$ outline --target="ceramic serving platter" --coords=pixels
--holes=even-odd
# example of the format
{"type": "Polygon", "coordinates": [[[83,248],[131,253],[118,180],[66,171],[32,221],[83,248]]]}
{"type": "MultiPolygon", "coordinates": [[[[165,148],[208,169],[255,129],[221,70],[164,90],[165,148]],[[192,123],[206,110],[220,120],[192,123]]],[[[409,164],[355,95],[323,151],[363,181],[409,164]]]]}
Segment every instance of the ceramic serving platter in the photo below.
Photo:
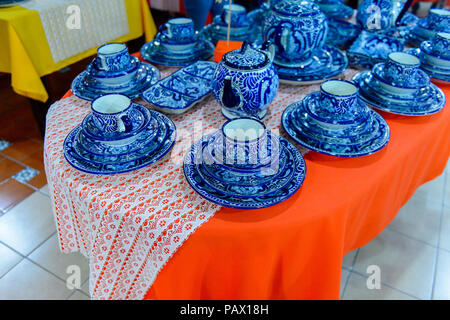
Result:
{"type": "Polygon", "coordinates": [[[214,52],[214,47],[211,42],[203,39],[199,39],[193,50],[189,50],[180,52],[172,52],[167,49],[158,41],[152,41],[146,44],[142,47],[140,52],[142,57],[146,60],[155,64],[167,66],[186,66],[200,60],[207,60],[213,56],[214,52]]]}
{"type": "Polygon", "coordinates": [[[291,196],[299,189],[303,182],[306,174],[306,164],[300,152],[291,144],[287,140],[280,138],[280,143],[283,147],[287,163],[276,177],[265,183],[260,182],[253,186],[247,186],[231,185],[218,180],[208,172],[203,164],[203,152],[207,147],[210,140],[210,136],[206,136],[193,145],[186,156],[184,166],[184,173],[188,182],[194,190],[206,199],[210,201],[226,207],[245,209],[255,209],[269,207],[281,202],[287,199],[291,196]]]}
{"type": "Polygon", "coordinates": [[[307,104],[312,103],[317,99],[317,95],[313,94],[301,101],[288,106],[282,116],[281,123],[286,133],[296,142],[304,147],[317,152],[329,155],[341,157],[358,157],[372,154],[382,149],[388,143],[390,136],[390,130],[385,120],[378,114],[372,110],[368,110],[369,114],[366,121],[362,123],[351,132],[343,130],[341,132],[334,130],[333,131],[327,130],[315,123],[308,110],[307,104]]]}
{"type": "Polygon", "coordinates": [[[73,81],[71,87],[71,91],[77,96],[83,99],[91,101],[100,96],[110,93],[119,93],[124,94],[133,99],[137,98],[146,89],[157,82],[161,77],[158,69],[150,64],[144,63],[140,63],[139,67],[131,81],[120,87],[104,85],[98,87],[98,80],[91,77],[87,71],[85,71],[78,75],[73,81]]]}
{"type": "Polygon", "coordinates": [[[274,64],[277,70],[280,82],[289,84],[302,85],[314,84],[335,77],[344,72],[348,65],[348,61],[346,56],[342,51],[337,48],[332,46],[324,45],[322,48],[318,49],[314,52],[312,57],[300,65],[286,66],[278,65],[275,60],[274,64]]]}
{"type": "Polygon", "coordinates": [[[78,126],[66,137],[63,148],[65,158],[72,166],[81,171],[93,174],[115,174],[127,172],[135,170],[151,164],[157,161],[169,152],[175,142],[176,134],[176,128],[172,121],[165,116],[156,111],[150,110],[151,117],[155,121],[150,121],[146,129],[131,142],[124,145],[106,145],[94,140],[87,138],[83,133],[83,126],[78,126]]]}
{"type": "Polygon", "coordinates": [[[445,96],[442,91],[436,85],[432,84],[419,90],[417,94],[411,95],[392,95],[385,91],[379,84],[378,80],[374,78],[370,71],[364,71],[354,76],[353,81],[359,85],[360,89],[359,94],[361,99],[374,108],[390,113],[411,116],[422,116],[432,114],[440,111],[445,106],[445,96]]]}
{"type": "Polygon", "coordinates": [[[156,109],[162,112],[172,114],[180,114],[185,112],[191,108],[197,103],[205,98],[212,91],[212,81],[215,69],[217,64],[215,62],[199,61],[177,71],[148,89],[142,95],[143,99],[156,109]]]}

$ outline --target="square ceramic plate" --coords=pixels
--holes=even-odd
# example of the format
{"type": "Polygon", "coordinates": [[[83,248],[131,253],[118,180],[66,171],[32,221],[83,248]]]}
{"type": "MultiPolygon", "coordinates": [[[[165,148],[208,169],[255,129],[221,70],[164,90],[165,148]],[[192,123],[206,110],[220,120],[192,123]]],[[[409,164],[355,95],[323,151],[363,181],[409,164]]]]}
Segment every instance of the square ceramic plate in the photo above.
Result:
{"type": "Polygon", "coordinates": [[[207,96],[212,90],[212,81],[216,66],[216,62],[203,61],[199,61],[175,72],[169,76],[163,79],[145,91],[142,95],[143,99],[156,109],[164,113],[173,114],[180,114],[185,112],[191,108],[197,103],[207,96]]]}

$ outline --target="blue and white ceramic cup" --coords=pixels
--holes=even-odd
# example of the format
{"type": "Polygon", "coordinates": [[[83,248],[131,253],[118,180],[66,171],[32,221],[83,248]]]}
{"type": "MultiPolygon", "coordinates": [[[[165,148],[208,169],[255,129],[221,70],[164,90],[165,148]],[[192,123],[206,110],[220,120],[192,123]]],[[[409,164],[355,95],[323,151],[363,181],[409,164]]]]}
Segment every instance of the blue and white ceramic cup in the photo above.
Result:
{"type": "Polygon", "coordinates": [[[436,8],[435,9],[431,9],[427,18],[428,28],[435,31],[446,32],[450,32],[450,10],[446,9],[442,9],[436,8]]]}
{"type": "Polygon", "coordinates": [[[222,134],[220,139],[213,146],[216,160],[226,166],[231,170],[251,172],[255,170],[259,170],[264,167],[271,167],[274,163],[278,165],[279,147],[278,140],[273,138],[266,129],[265,125],[261,122],[253,118],[240,118],[227,121],[223,126],[221,130],[222,134]]]}
{"type": "Polygon", "coordinates": [[[96,99],[92,102],[91,107],[93,114],[93,120],[95,125],[99,129],[108,134],[115,133],[119,134],[122,133],[127,133],[131,131],[133,127],[132,121],[134,108],[131,99],[125,95],[119,94],[107,94],[96,99]]]}
{"type": "Polygon", "coordinates": [[[247,21],[247,13],[245,7],[241,5],[235,4],[231,4],[231,6],[229,5],[224,5],[223,10],[221,16],[222,21],[226,24],[228,24],[231,18],[231,21],[230,25],[234,27],[240,27],[244,25],[247,21]]]}
{"type": "Polygon", "coordinates": [[[431,46],[432,44],[432,54],[438,57],[440,57],[446,59],[450,59],[450,33],[447,33],[441,32],[436,34],[436,35],[432,41],[431,46]]]}
{"type": "Polygon", "coordinates": [[[188,18],[181,17],[179,18],[170,19],[166,24],[161,26],[161,32],[171,41],[180,43],[192,41],[195,35],[194,23],[193,23],[192,19],[188,18]]]}
{"type": "Polygon", "coordinates": [[[360,107],[362,106],[358,102],[358,87],[352,82],[345,80],[332,79],[323,82],[320,87],[320,92],[318,100],[318,110],[314,110],[313,115],[317,116],[316,119],[320,121],[332,124],[346,124],[354,121],[362,116],[360,107]]]}
{"type": "Polygon", "coordinates": [[[407,53],[401,52],[393,52],[388,55],[388,59],[385,64],[384,71],[384,79],[392,84],[396,86],[404,86],[414,81],[417,71],[420,66],[420,60],[413,55],[407,53]]]}
{"type": "Polygon", "coordinates": [[[110,43],[102,46],[97,50],[98,58],[98,67],[102,70],[110,72],[116,72],[121,71],[125,69],[130,65],[131,61],[131,57],[128,50],[127,46],[123,43],[110,43]]]}

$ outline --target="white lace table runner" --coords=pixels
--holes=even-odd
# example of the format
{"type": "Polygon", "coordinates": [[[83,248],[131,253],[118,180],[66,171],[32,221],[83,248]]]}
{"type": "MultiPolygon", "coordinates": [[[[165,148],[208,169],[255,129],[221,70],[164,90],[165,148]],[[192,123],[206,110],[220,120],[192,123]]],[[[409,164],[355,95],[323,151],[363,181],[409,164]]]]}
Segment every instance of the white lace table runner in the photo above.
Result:
{"type": "Polygon", "coordinates": [[[31,0],[20,4],[25,8],[38,11],[52,55],[53,59],[55,63],[118,38],[129,33],[128,20],[124,0],[31,0]]]}
{"type": "MultiPolygon", "coordinates": [[[[90,294],[93,299],[142,299],[153,283],[158,273],[185,240],[200,226],[211,218],[221,207],[202,198],[191,189],[184,177],[182,165],[185,154],[192,144],[204,135],[218,130],[225,121],[217,102],[211,94],[207,99],[197,105],[190,111],[183,115],[171,117],[177,128],[177,140],[171,152],[155,164],[128,173],[102,176],[83,173],[70,166],[65,159],[63,153],[63,143],[66,136],[90,111],[90,103],[73,96],[56,102],[48,111],[44,158],[46,171],[60,243],[61,250],[65,252],[80,252],[90,260],[90,294]]],[[[307,94],[318,90],[318,85],[303,87],[281,85],[278,93],[264,121],[268,129],[278,133],[282,113],[287,106],[301,99],[307,94]]],[[[165,76],[175,69],[167,68],[161,73],[165,76]]],[[[346,79],[355,72],[348,70],[346,79]]]]}

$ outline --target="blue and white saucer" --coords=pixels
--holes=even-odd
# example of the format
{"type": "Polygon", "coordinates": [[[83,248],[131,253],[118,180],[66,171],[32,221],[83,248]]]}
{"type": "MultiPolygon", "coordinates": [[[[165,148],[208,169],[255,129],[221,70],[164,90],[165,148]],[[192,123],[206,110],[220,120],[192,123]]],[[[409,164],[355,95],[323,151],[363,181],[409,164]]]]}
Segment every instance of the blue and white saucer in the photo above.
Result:
{"type": "Polygon", "coordinates": [[[175,142],[176,132],[175,126],[171,120],[157,111],[149,110],[151,120],[142,132],[134,139],[124,144],[112,144],[110,145],[88,138],[84,133],[82,125],[77,126],[65,139],[63,148],[65,158],[72,166],[81,171],[93,174],[114,174],[127,172],[135,170],[151,164],[157,161],[169,152],[175,142]]]}
{"type": "Polygon", "coordinates": [[[302,63],[290,66],[277,64],[274,60],[274,64],[278,73],[279,79],[281,83],[286,83],[290,84],[303,85],[318,83],[331,78],[335,77],[344,72],[348,65],[348,61],[346,56],[342,51],[337,48],[332,46],[325,45],[321,48],[316,50],[308,60],[302,63]]]}
{"type": "Polygon", "coordinates": [[[146,44],[142,47],[140,52],[142,57],[146,60],[153,63],[160,65],[169,66],[186,66],[200,60],[207,60],[213,56],[214,52],[214,47],[212,43],[203,39],[199,39],[194,49],[189,51],[183,52],[172,52],[166,49],[159,41],[155,40],[150,42],[146,44]]]}
{"type": "Polygon", "coordinates": [[[434,81],[434,82],[446,84],[450,83],[450,66],[448,68],[444,67],[442,62],[445,62],[445,64],[450,65],[450,61],[442,57],[434,55],[431,49],[432,47],[430,41],[425,41],[421,43],[420,48],[410,49],[405,52],[415,55],[421,60],[421,64],[420,68],[426,72],[434,81]],[[427,59],[433,59],[435,64],[431,64],[427,59]]]}
{"type": "Polygon", "coordinates": [[[291,144],[283,138],[279,138],[285,163],[275,175],[271,175],[272,179],[261,182],[258,177],[254,177],[254,185],[246,185],[238,183],[229,183],[217,178],[217,175],[213,175],[206,169],[203,154],[211,140],[211,136],[205,136],[191,147],[185,158],[184,167],[184,173],[187,180],[193,189],[203,197],[210,201],[226,207],[246,209],[255,209],[268,207],[279,203],[287,199],[291,196],[299,189],[303,182],[306,174],[306,164],[300,152],[291,144]]]}
{"type": "Polygon", "coordinates": [[[124,94],[133,99],[138,98],[143,91],[157,82],[161,77],[158,69],[150,64],[140,63],[140,65],[131,81],[128,82],[120,86],[112,86],[101,84],[101,80],[91,77],[87,70],[78,75],[73,81],[71,87],[73,94],[83,99],[91,101],[102,95],[110,93],[119,93],[124,94]]]}
{"type": "Polygon", "coordinates": [[[331,18],[328,18],[328,31],[326,43],[332,46],[340,47],[350,45],[353,40],[357,38],[360,33],[362,29],[359,25],[348,22],[348,21],[331,18]]]}
{"type": "Polygon", "coordinates": [[[129,132],[125,133],[108,133],[101,130],[95,125],[93,117],[94,117],[93,113],[88,114],[83,120],[82,123],[83,130],[87,136],[93,139],[101,141],[110,141],[126,139],[136,136],[141,133],[148,124],[151,119],[151,115],[148,111],[148,109],[141,105],[134,104],[134,109],[132,113],[132,128],[129,132]]]}
{"type": "Polygon", "coordinates": [[[428,26],[428,22],[427,18],[421,18],[417,23],[414,28],[413,28],[409,37],[410,42],[418,46],[424,41],[431,40],[433,39],[438,31],[435,31],[428,26]]]}
{"type": "Polygon", "coordinates": [[[281,121],[283,127],[286,133],[296,142],[304,147],[317,152],[329,155],[341,157],[356,157],[369,155],[381,150],[388,143],[390,136],[390,130],[385,120],[373,110],[369,109],[366,119],[352,126],[344,128],[341,130],[329,130],[317,123],[311,115],[311,108],[310,104],[318,104],[319,93],[315,92],[307,96],[304,100],[295,103],[287,107],[282,116],[281,121]]]}
{"type": "Polygon", "coordinates": [[[359,95],[362,100],[374,108],[390,113],[411,116],[422,116],[432,114],[441,110],[445,104],[445,96],[440,88],[431,83],[428,86],[418,90],[414,95],[394,95],[387,92],[381,87],[378,80],[374,77],[370,71],[366,70],[354,76],[353,81],[359,85],[359,95]]]}
{"type": "Polygon", "coordinates": [[[206,97],[212,90],[212,81],[216,66],[216,62],[204,61],[198,61],[198,62],[178,70],[169,76],[161,80],[156,84],[145,91],[142,95],[143,99],[149,103],[154,108],[162,112],[172,114],[179,114],[184,113],[206,97]]]}

